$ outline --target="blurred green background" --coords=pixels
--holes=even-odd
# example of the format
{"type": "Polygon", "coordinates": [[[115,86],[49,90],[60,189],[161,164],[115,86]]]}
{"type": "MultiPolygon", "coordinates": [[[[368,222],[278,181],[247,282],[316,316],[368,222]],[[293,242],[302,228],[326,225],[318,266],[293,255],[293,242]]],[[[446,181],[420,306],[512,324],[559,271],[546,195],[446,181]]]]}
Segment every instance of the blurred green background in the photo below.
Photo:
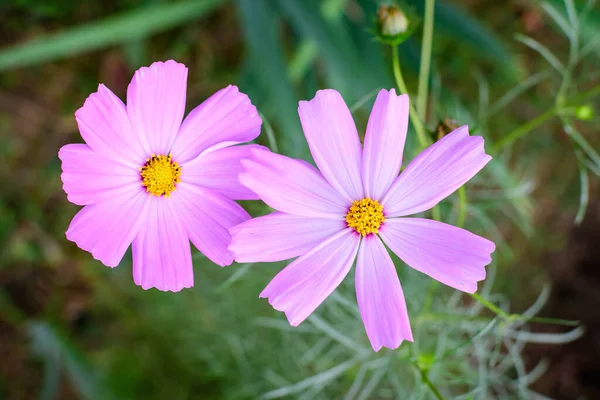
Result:
{"type": "MultiPolygon", "coordinates": [[[[350,282],[320,308],[315,317],[294,329],[257,294],[285,263],[231,266],[221,269],[194,252],[195,287],[176,294],[144,291],[132,283],[130,253],[116,270],[107,269],[63,235],[78,207],[70,204],[61,188],[58,148],[67,143],[81,142],[73,114],[101,81],[123,100],[133,71],[156,60],[176,59],[189,67],[187,111],[230,82],[249,95],[266,120],[259,142],[290,156],[310,159],[297,116],[297,100],[312,98],[318,88],[333,87],[342,93],[363,132],[376,89],[394,87],[389,48],[373,39],[374,19],[380,2],[373,0],[240,0],[136,1],[4,0],[0,9],[0,398],[13,399],[199,399],[280,397],[321,398],[382,398],[428,398],[431,394],[404,384],[401,379],[413,380],[415,373],[411,345],[405,342],[397,353],[385,350],[375,355],[353,350],[370,349],[357,312],[350,282]]],[[[598,249],[600,215],[597,201],[598,145],[598,117],[561,119],[552,114],[510,147],[505,148],[468,188],[467,228],[496,241],[493,292],[502,307],[519,313],[537,298],[546,282],[554,287],[542,315],[581,321],[586,327],[586,336],[567,346],[520,346],[523,370],[529,370],[542,355],[551,359],[534,389],[554,398],[600,398],[600,327],[600,279],[598,249]],[[580,227],[573,224],[579,209],[580,227]]],[[[451,118],[485,136],[488,148],[516,129],[555,109],[558,93],[598,111],[594,90],[598,84],[600,9],[589,1],[571,3],[586,16],[573,21],[563,1],[437,0],[428,126],[433,135],[439,122],[451,118]],[[575,26],[580,59],[569,63],[570,28],[575,26]],[[563,89],[565,71],[569,67],[571,76],[563,89]]],[[[479,378],[459,378],[471,365],[468,358],[459,358],[452,369],[443,364],[438,375],[443,394],[469,393],[479,378]]],[[[414,37],[400,46],[401,64],[410,93],[416,93],[420,48],[420,28],[414,37]]],[[[397,263],[413,319],[431,281],[397,263]]],[[[494,389],[463,398],[518,398],[527,388],[516,390],[508,382],[523,372],[512,364],[492,379],[494,389]]],[[[456,298],[455,308],[470,306],[470,300],[441,287],[433,298],[434,311],[446,307],[448,298],[456,298]]],[[[423,327],[423,347],[438,343],[444,324],[423,327]]],[[[456,196],[442,203],[443,220],[456,223],[456,196]]],[[[268,212],[258,201],[244,204],[254,216],[268,212]]],[[[407,160],[417,152],[416,140],[410,134],[407,160]]],[[[423,1],[408,2],[417,16],[423,14],[423,1]]]]}

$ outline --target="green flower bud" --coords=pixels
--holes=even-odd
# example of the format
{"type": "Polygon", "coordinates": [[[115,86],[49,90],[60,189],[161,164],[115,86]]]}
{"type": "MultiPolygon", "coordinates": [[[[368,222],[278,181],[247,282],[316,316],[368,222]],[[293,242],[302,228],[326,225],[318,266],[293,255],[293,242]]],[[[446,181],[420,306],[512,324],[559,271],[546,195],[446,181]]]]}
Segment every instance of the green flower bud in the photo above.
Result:
{"type": "Polygon", "coordinates": [[[401,8],[396,5],[382,5],[378,10],[376,23],[377,29],[376,31],[377,39],[389,45],[395,46],[406,40],[412,33],[416,27],[417,18],[412,13],[403,11],[401,8]]]}
{"type": "Polygon", "coordinates": [[[576,108],[575,112],[578,119],[583,121],[587,121],[593,118],[594,116],[594,109],[588,104],[584,105],[582,105],[576,108]]]}
{"type": "Polygon", "coordinates": [[[381,34],[385,36],[396,36],[405,33],[409,27],[409,23],[408,19],[399,7],[394,5],[388,6],[383,6],[379,7],[378,14],[381,34]]]}

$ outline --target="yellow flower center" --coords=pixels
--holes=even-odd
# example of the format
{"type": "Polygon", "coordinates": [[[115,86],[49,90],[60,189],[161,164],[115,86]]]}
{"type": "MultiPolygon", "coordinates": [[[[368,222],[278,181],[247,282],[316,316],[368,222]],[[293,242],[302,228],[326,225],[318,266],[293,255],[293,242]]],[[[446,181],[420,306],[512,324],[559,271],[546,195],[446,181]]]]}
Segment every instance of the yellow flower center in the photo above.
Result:
{"type": "Polygon", "coordinates": [[[142,184],[151,195],[169,197],[170,193],[176,189],[175,184],[181,181],[180,177],[181,173],[181,169],[177,163],[172,161],[171,155],[154,155],[153,153],[152,157],[146,160],[146,164],[140,168],[142,180],[142,184]]]}
{"type": "Polygon", "coordinates": [[[379,228],[385,219],[383,213],[383,207],[377,200],[373,200],[367,197],[353,202],[346,216],[346,221],[349,227],[354,229],[363,236],[373,233],[377,234],[379,228]]]}

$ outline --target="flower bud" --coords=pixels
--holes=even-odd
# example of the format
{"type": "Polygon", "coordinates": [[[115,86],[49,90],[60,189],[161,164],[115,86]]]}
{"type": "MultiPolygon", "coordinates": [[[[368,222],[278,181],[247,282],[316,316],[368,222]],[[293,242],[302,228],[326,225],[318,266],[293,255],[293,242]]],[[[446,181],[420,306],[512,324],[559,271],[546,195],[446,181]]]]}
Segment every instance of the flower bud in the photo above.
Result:
{"type": "Polygon", "coordinates": [[[417,19],[411,12],[405,12],[411,10],[403,10],[396,5],[382,5],[378,10],[376,23],[377,27],[376,34],[378,39],[383,42],[390,45],[395,46],[403,42],[411,35],[415,28],[417,19]]]}
{"type": "Polygon", "coordinates": [[[445,120],[439,122],[436,128],[436,141],[441,139],[444,136],[450,133],[459,127],[459,123],[456,121],[452,119],[443,119],[445,120]]]}
{"type": "Polygon", "coordinates": [[[579,120],[586,121],[591,120],[594,116],[594,111],[592,107],[588,104],[578,106],[575,111],[576,116],[579,120]]]}
{"type": "Polygon", "coordinates": [[[408,30],[409,22],[407,18],[400,8],[395,5],[390,5],[388,6],[384,5],[379,8],[378,13],[381,34],[385,36],[396,36],[404,33],[408,30]]]}

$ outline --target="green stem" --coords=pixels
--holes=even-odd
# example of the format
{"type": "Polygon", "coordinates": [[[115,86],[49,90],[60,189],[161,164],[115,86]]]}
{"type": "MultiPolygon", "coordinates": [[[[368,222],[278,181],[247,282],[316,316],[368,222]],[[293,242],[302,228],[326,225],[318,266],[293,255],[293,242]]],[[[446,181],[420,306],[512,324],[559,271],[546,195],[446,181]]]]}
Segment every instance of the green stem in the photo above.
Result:
{"type": "Polygon", "coordinates": [[[474,293],[470,295],[473,298],[485,307],[496,314],[504,318],[509,319],[510,315],[492,303],[482,297],[478,294],[474,293]]]}
{"type": "Polygon", "coordinates": [[[476,293],[471,294],[472,299],[473,298],[485,307],[497,315],[509,322],[518,320],[520,321],[540,323],[571,326],[576,326],[580,325],[580,321],[540,317],[527,316],[519,314],[510,314],[506,312],[487,300],[482,297],[476,293]]]}
{"type": "Polygon", "coordinates": [[[586,101],[590,98],[600,95],[600,85],[597,85],[597,86],[570,99],[569,103],[572,104],[578,104],[582,103],[586,101]]]}
{"type": "Polygon", "coordinates": [[[431,381],[428,376],[428,372],[427,371],[423,369],[419,369],[419,370],[421,374],[421,380],[431,391],[437,400],[444,400],[443,396],[442,396],[438,390],[431,381]]]}
{"type": "Polygon", "coordinates": [[[418,117],[423,121],[427,121],[427,107],[428,89],[431,61],[432,44],[433,38],[434,16],[435,0],[426,0],[425,9],[425,18],[423,32],[423,39],[421,51],[421,62],[420,67],[417,106],[418,117]]]}
{"type": "Polygon", "coordinates": [[[461,229],[464,225],[466,217],[467,203],[467,199],[465,186],[461,186],[458,190],[459,200],[459,213],[457,221],[457,226],[461,229]]]}
{"type": "Polygon", "coordinates": [[[501,150],[511,144],[515,141],[531,131],[557,115],[557,109],[554,107],[530,121],[522,125],[514,130],[504,137],[492,147],[493,152],[497,152],[501,150]]]}
{"type": "Polygon", "coordinates": [[[551,318],[543,317],[529,317],[522,315],[516,314],[511,315],[511,319],[516,320],[520,320],[528,322],[540,323],[547,324],[557,325],[574,326],[578,326],[581,324],[580,321],[574,320],[568,320],[551,318]]]}
{"type": "Polygon", "coordinates": [[[270,149],[274,152],[278,153],[279,151],[274,133],[273,129],[269,122],[261,112],[259,110],[259,115],[261,119],[262,119],[270,149]]]}
{"type": "MultiPolygon", "coordinates": [[[[559,114],[559,108],[555,106],[530,121],[522,125],[511,132],[494,145],[492,149],[495,153],[499,151],[511,144],[515,141],[552,118],[559,114]]],[[[568,111],[569,107],[576,106],[595,96],[600,95],[600,85],[598,85],[593,88],[569,99],[566,103],[569,106],[564,106],[560,108],[561,113],[568,111]]]]}
{"type": "MultiPolygon", "coordinates": [[[[411,121],[415,129],[420,146],[422,149],[426,148],[429,144],[425,130],[425,129],[416,112],[411,102],[410,104],[409,113],[411,121]]],[[[394,76],[398,87],[401,93],[408,93],[408,91],[400,69],[398,50],[397,46],[392,46],[392,59],[394,76]]]]}
{"type": "MultiPolygon", "coordinates": [[[[490,323],[494,318],[477,315],[454,314],[432,313],[424,313],[418,315],[416,318],[416,324],[420,324],[426,322],[434,322],[455,323],[459,324],[468,321],[486,323],[490,323]]],[[[510,314],[508,318],[511,321],[523,321],[527,323],[537,323],[554,325],[573,326],[578,326],[582,324],[577,320],[568,320],[543,317],[531,317],[519,314],[510,314]]]]}

